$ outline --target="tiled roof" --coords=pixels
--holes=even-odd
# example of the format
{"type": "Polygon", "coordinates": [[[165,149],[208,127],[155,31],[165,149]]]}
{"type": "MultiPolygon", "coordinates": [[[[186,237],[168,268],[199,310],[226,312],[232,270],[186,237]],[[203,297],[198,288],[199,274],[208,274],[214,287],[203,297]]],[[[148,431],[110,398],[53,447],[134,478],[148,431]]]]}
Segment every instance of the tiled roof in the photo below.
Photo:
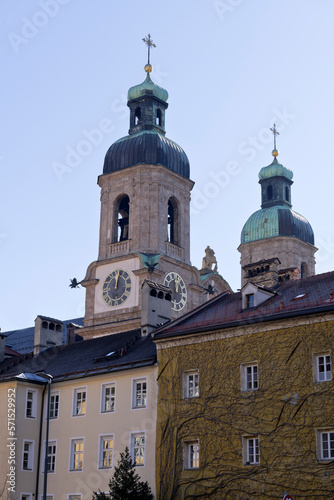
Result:
{"type": "Polygon", "coordinates": [[[334,272],[317,275],[302,279],[284,282],[275,288],[276,294],[257,307],[248,309],[242,309],[242,292],[231,294],[222,294],[196,309],[182,318],[174,321],[158,330],[155,336],[156,340],[165,337],[205,330],[230,327],[237,324],[258,322],[303,314],[309,314],[318,310],[334,310],[334,272]]]}
{"type": "Polygon", "coordinates": [[[54,380],[97,373],[104,371],[119,370],[129,368],[147,363],[152,365],[156,360],[156,347],[150,338],[142,338],[140,329],[130,331],[108,335],[67,345],[57,346],[46,350],[37,356],[30,354],[8,359],[0,364],[0,380],[26,372],[34,373],[43,371],[52,375],[54,380]]]}

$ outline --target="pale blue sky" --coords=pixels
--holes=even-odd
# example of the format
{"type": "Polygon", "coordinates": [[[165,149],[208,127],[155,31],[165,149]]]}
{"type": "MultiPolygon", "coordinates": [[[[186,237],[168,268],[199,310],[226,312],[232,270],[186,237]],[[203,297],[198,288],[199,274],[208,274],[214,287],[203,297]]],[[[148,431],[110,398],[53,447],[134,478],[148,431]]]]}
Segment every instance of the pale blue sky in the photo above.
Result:
{"type": "Polygon", "coordinates": [[[239,244],[241,228],[251,214],[260,207],[259,169],[271,162],[272,139],[268,130],[275,120],[280,135],[278,139],[279,160],[294,172],[292,195],[293,208],[311,222],[319,249],[317,273],[334,269],[334,231],[332,223],[333,173],[332,159],[333,109],[334,2],[330,0],[220,0],[176,0],[150,2],[99,0],[2,0],[0,5],[2,61],[1,140],[0,148],[2,217],[0,222],[2,331],[30,326],[38,314],[64,319],[84,315],[84,289],[71,290],[68,285],[71,277],[83,278],[88,265],[97,258],[100,201],[97,177],[102,171],[104,155],[111,143],[128,132],[127,89],[145,79],[146,49],[141,39],[150,32],[157,47],[152,54],[153,80],[169,91],[169,104],[166,117],[166,135],[184,148],[191,162],[191,177],[196,183],[192,196],[191,257],[193,265],[200,267],[205,248],[208,244],[215,250],[220,272],[235,290],[240,286],[239,244]],[[104,130],[91,146],[76,157],[76,165],[66,165],[66,154],[79,148],[91,130],[103,126],[104,130]],[[67,172],[59,173],[59,163],[67,166],[67,172]]]}

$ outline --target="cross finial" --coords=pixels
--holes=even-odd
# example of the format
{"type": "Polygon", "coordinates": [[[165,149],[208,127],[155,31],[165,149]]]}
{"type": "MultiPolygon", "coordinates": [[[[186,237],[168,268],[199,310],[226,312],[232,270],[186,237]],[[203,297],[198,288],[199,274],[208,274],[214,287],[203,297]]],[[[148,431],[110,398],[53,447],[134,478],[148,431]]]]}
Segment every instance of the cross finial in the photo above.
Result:
{"type": "Polygon", "coordinates": [[[153,42],[153,41],[150,34],[147,34],[149,35],[142,39],[145,44],[147,45],[148,49],[148,65],[150,65],[150,51],[151,47],[155,48],[156,46],[153,42]]]}
{"type": "Polygon", "coordinates": [[[274,148],[272,152],[272,154],[275,158],[277,157],[279,153],[276,147],[276,136],[279,135],[280,135],[276,128],[276,124],[274,123],[273,127],[269,129],[273,132],[274,138],[274,148]]]}

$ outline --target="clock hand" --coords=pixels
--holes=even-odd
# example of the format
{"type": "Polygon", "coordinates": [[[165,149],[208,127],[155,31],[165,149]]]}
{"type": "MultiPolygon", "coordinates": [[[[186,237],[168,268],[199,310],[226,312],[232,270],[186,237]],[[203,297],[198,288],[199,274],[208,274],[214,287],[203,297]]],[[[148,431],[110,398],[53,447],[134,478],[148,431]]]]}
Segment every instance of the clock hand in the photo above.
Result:
{"type": "Polygon", "coordinates": [[[175,280],[175,291],[178,292],[179,281],[179,277],[178,276],[175,280]]]}
{"type": "Polygon", "coordinates": [[[119,275],[119,271],[117,271],[115,285],[115,289],[117,289],[118,285],[119,275]]]}

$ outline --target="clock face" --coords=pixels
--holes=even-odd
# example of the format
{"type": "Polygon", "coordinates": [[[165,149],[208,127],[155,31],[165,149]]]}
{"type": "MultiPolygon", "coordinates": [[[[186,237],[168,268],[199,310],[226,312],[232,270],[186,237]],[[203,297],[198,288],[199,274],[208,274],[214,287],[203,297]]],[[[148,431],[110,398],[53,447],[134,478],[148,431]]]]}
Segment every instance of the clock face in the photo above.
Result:
{"type": "Polygon", "coordinates": [[[116,269],[109,274],[105,280],[103,286],[102,292],[103,298],[106,304],[112,307],[118,306],[124,303],[127,299],[130,294],[131,290],[131,279],[129,274],[127,271],[120,269],[116,269]]]}
{"type": "Polygon", "coordinates": [[[175,272],[171,272],[166,275],[164,281],[164,285],[170,287],[173,293],[172,304],[172,309],[175,311],[179,311],[185,307],[187,299],[187,289],[185,284],[183,280],[180,275],[175,272]]]}

